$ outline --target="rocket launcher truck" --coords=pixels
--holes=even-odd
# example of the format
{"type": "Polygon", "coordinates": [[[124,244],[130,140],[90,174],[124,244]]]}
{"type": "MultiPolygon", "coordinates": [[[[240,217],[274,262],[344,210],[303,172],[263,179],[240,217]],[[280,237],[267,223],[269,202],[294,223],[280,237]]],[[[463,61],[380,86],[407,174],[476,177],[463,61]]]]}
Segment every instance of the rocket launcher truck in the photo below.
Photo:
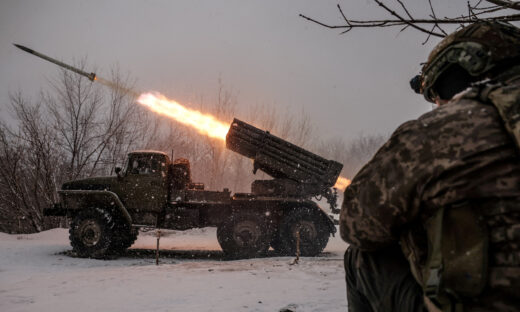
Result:
{"type": "Polygon", "coordinates": [[[70,218],[70,242],[77,256],[99,258],[124,252],[136,239],[140,228],[158,228],[180,230],[207,227],[216,227],[218,241],[224,253],[230,257],[239,258],[265,256],[271,246],[277,255],[295,255],[298,245],[301,256],[317,256],[325,247],[329,239],[336,231],[332,218],[313,201],[314,197],[325,197],[333,212],[337,210],[337,195],[333,187],[343,167],[340,163],[323,158],[271,134],[235,118],[226,137],[226,148],[253,160],[253,171],[261,170],[274,179],[256,180],[252,183],[250,193],[232,193],[227,189],[220,191],[205,190],[203,183],[192,182],[189,160],[180,158],[172,161],[166,153],[155,151],[137,151],[129,153],[126,168],[115,168],[116,176],[91,178],[65,182],[58,194],[61,201],[44,210],[46,216],[66,216],[70,218]]]}

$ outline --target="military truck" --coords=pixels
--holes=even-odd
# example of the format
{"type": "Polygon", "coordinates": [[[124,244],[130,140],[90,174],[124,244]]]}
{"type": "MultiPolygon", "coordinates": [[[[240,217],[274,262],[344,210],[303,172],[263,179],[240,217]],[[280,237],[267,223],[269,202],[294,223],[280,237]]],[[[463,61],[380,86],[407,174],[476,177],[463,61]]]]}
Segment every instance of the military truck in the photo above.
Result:
{"type": "Polygon", "coordinates": [[[301,256],[316,256],[326,247],[330,235],[336,232],[332,218],[311,199],[317,196],[324,196],[334,210],[336,206],[337,196],[333,186],[342,168],[340,163],[325,159],[235,118],[225,139],[227,148],[253,160],[254,173],[258,168],[274,178],[270,180],[257,180],[252,183],[251,193],[231,193],[227,188],[220,191],[206,190],[202,183],[194,183],[191,178],[190,162],[186,159],[171,160],[167,154],[157,151],[137,151],[129,153],[125,169],[115,168],[116,176],[82,179],[64,183],[59,193],[60,202],[44,210],[46,216],[66,216],[70,218],[70,241],[74,251],[81,257],[103,258],[109,255],[121,253],[133,244],[137,237],[139,228],[158,228],[180,230],[207,227],[217,227],[217,239],[224,253],[231,257],[239,258],[265,256],[270,246],[279,255],[294,255],[298,244],[301,256]]]}

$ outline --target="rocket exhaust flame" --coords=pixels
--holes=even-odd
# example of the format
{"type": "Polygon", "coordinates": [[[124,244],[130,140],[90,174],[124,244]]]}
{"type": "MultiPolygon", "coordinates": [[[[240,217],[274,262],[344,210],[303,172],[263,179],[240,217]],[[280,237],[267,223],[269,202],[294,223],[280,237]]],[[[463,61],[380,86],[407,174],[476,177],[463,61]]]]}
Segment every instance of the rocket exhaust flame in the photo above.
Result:
{"type": "Polygon", "coordinates": [[[187,108],[174,101],[167,98],[160,94],[144,93],[138,97],[137,102],[147,107],[154,112],[167,116],[183,124],[191,127],[195,129],[201,134],[224,141],[226,140],[226,135],[229,130],[230,125],[222,122],[214,118],[213,116],[199,112],[199,111],[187,108]]]}
{"type": "Polygon", "coordinates": [[[335,188],[340,190],[343,191],[351,184],[351,180],[348,179],[341,176],[337,179],[335,186],[334,184],[334,186],[335,188]]]}

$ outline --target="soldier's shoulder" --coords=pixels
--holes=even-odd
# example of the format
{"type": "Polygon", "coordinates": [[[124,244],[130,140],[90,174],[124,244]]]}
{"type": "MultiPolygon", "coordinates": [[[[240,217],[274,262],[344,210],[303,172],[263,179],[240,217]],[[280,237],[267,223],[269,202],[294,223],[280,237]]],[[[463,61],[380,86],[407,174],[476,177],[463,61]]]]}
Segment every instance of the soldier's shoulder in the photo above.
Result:
{"type": "Polygon", "coordinates": [[[418,118],[418,122],[424,125],[433,126],[437,125],[438,123],[443,124],[447,121],[466,120],[477,111],[486,114],[493,113],[493,107],[475,97],[465,96],[457,96],[449,102],[429,112],[424,114],[418,118]]]}
{"type": "Polygon", "coordinates": [[[407,133],[411,133],[422,132],[431,127],[438,121],[440,121],[449,116],[453,117],[457,112],[460,108],[450,104],[435,108],[431,111],[427,112],[420,116],[416,119],[407,121],[399,126],[395,131],[393,135],[399,135],[407,133]]]}
{"type": "Polygon", "coordinates": [[[413,119],[415,120],[410,120],[405,122],[398,127],[394,132],[392,135],[392,136],[400,134],[412,132],[418,130],[420,130],[420,124],[418,119],[413,119]]]}
{"type": "Polygon", "coordinates": [[[474,120],[487,119],[495,119],[497,114],[496,109],[491,105],[482,101],[475,97],[467,96],[462,96],[454,99],[450,102],[425,113],[416,119],[407,121],[399,126],[392,135],[393,138],[400,137],[398,138],[425,136],[429,136],[428,133],[438,133],[442,129],[448,129],[455,126],[462,121],[467,121],[469,117],[474,120]]]}

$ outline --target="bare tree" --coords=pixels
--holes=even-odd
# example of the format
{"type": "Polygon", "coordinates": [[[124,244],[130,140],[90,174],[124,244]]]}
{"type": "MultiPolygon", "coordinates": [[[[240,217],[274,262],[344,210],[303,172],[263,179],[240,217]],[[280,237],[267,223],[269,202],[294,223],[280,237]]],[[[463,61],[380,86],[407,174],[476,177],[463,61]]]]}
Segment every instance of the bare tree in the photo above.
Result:
{"type": "Polygon", "coordinates": [[[345,169],[348,173],[348,176],[353,177],[365,163],[369,161],[377,151],[386,141],[388,137],[381,135],[366,135],[360,134],[357,138],[353,140],[348,144],[347,151],[347,155],[348,159],[344,160],[346,165],[345,169]]]}
{"type": "Polygon", "coordinates": [[[450,16],[439,17],[434,8],[433,0],[428,0],[427,5],[429,9],[427,17],[418,17],[412,13],[406,4],[401,0],[388,1],[376,0],[371,0],[392,17],[388,19],[360,20],[349,18],[339,3],[337,9],[344,23],[334,25],[317,20],[302,14],[299,15],[307,20],[327,28],[341,30],[342,34],[347,33],[357,28],[370,28],[401,27],[400,32],[410,28],[425,33],[427,37],[424,43],[432,36],[439,37],[444,37],[448,34],[443,27],[445,25],[465,25],[481,20],[508,21],[506,22],[520,21],[520,14],[516,13],[520,8],[520,1],[504,0],[475,0],[467,1],[466,12],[457,12],[450,16]]]}
{"type": "MultiPolygon", "coordinates": [[[[49,109],[52,121],[56,128],[60,143],[68,155],[67,164],[67,173],[68,179],[74,179],[82,176],[85,168],[99,150],[101,148],[100,143],[104,141],[102,137],[103,134],[99,131],[101,122],[99,118],[103,98],[99,88],[96,88],[93,84],[83,77],[63,70],[59,79],[53,85],[54,89],[52,93],[48,92],[45,97],[46,105],[49,109]]],[[[85,64],[80,64],[82,69],[85,64]]]]}
{"type": "Polygon", "coordinates": [[[387,139],[387,136],[379,135],[371,135],[359,134],[357,137],[347,142],[340,138],[334,138],[322,141],[317,143],[315,149],[317,153],[327,158],[335,160],[343,164],[344,166],[342,172],[343,176],[351,178],[358,172],[365,163],[371,159],[376,152],[384,143],[387,139]]]}
{"type": "Polygon", "coordinates": [[[57,185],[60,181],[60,174],[61,160],[57,148],[57,142],[54,129],[45,122],[45,118],[41,111],[41,103],[31,104],[22,97],[21,92],[11,96],[11,103],[14,111],[19,121],[19,127],[15,132],[2,125],[0,129],[0,186],[2,197],[2,203],[0,203],[0,210],[2,215],[8,218],[7,223],[19,220],[14,226],[20,231],[40,231],[51,224],[43,219],[42,209],[56,200],[56,192],[57,185]]]}
{"type": "MultiPolygon", "coordinates": [[[[225,178],[223,177],[230,172],[230,161],[229,152],[225,147],[225,143],[221,141],[217,141],[210,138],[205,138],[207,144],[204,152],[206,160],[206,171],[209,175],[208,184],[209,182],[209,187],[214,189],[222,187],[222,182],[225,178]]],[[[218,80],[218,88],[217,99],[213,108],[213,114],[218,120],[231,122],[237,110],[237,100],[235,95],[230,91],[225,89],[221,79],[218,80]]]]}
{"type": "MultiPolygon", "coordinates": [[[[53,93],[48,93],[45,98],[52,122],[58,133],[58,137],[67,154],[68,170],[68,178],[70,179],[97,174],[104,172],[109,168],[109,172],[121,161],[129,150],[145,141],[147,135],[156,131],[155,125],[149,117],[149,113],[135,103],[134,94],[130,92],[128,79],[124,79],[116,69],[112,72],[111,83],[115,86],[107,91],[102,86],[96,85],[83,77],[63,70],[58,81],[54,83],[53,93]]],[[[84,63],[79,65],[80,69],[84,67],[84,63]]]]}
{"type": "Polygon", "coordinates": [[[132,150],[138,148],[149,148],[160,130],[160,120],[150,112],[136,103],[136,93],[131,91],[133,84],[128,77],[124,77],[116,67],[111,73],[111,77],[110,81],[113,86],[108,94],[103,106],[104,116],[101,120],[102,130],[101,138],[96,157],[90,169],[90,176],[100,172],[107,174],[113,173],[114,168],[125,160],[127,154],[132,150]]]}
{"type": "Polygon", "coordinates": [[[110,173],[126,154],[130,150],[144,146],[155,134],[156,127],[148,112],[135,103],[133,96],[129,91],[128,82],[115,70],[112,75],[114,84],[122,88],[98,89],[84,78],[64,72],[52,84],[51,90],[42,94],[33,102],[26,100],[20,92],[11,95],[10,100],[12,112],[18,124],[11,127],[0,125],[0,230],[5,231],[31,232],[38,231],[59,225],[60,219],[43,218],[43,208],[57,202],[57,190],[64,181],[93,175],[110,173]]]}

